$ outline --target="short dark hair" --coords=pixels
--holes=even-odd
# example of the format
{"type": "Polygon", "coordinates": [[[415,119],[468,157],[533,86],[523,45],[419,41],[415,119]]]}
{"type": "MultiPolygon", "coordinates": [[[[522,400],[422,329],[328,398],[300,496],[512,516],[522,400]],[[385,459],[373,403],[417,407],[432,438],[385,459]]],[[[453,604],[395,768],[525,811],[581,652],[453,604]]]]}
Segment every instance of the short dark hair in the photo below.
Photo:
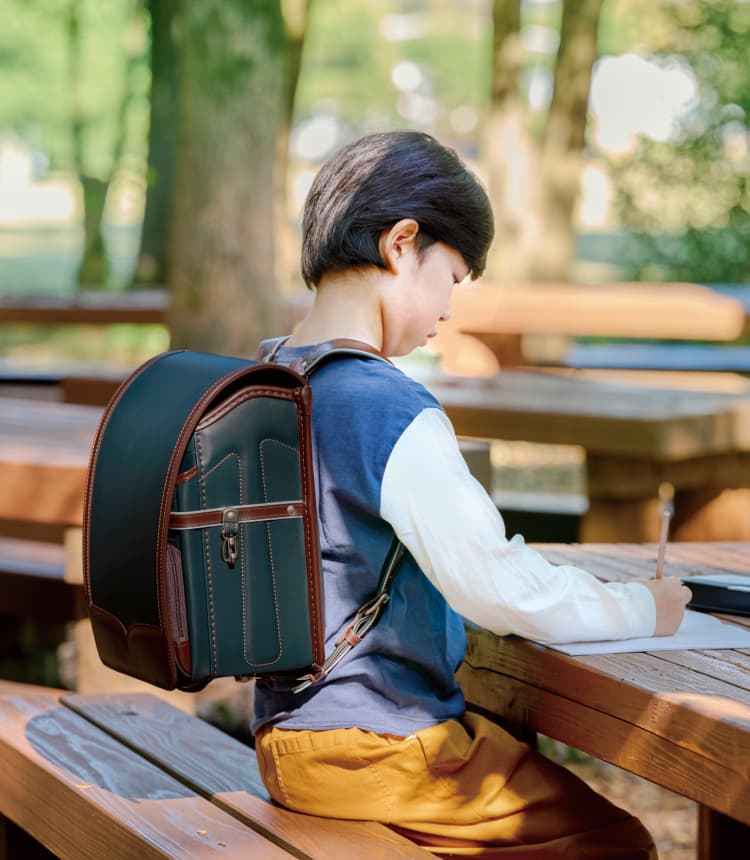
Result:
{"type": "Polygon", "coordinates": [[[395,131],[368,135],[340,149],[320,169],[306,199],[303,217],[302,275],[308,287],[316,287],[325,273],[366,265],[387,267],[379,252],[379,236],[404,217],[418,221],[417,248],[421,252],[435,242],[441,242],[461,253],[474,280],[484,271],[488,249],[494,233],[492,210],[487,194],[474,174],[466,168],[455,151],[441,144],[429,134],[415,131],[395,131]]]}

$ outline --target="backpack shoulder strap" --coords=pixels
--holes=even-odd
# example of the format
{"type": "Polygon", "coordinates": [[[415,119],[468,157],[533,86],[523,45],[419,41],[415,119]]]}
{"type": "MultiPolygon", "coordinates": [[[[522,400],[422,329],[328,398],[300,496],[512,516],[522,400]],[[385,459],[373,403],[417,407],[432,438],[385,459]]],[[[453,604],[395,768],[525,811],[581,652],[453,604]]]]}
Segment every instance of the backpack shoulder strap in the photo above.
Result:
{"type": "MultiPolygon", "coordinates": [[[[377,622],[390,596],[390,588],[403,560],[405,548],[395,535],[383,564],[376,591],[357,611],[352,621],[337,638],[334,649],[318,672],[299,679],[299,683],[291,689],[293,693],[302,692],[332,671],[349,651],[358,644],[377,622]]],[[[391,362],[386,356],[369,344],[357,340],[339,338],[315,345],[294,361],[290,362],[289,367],[306,378],[326,359],[335,355],[351,355],[391,362]]],[[[288,338],[282,337],[263,341],[256,352],[256,360],[274,362],[278,351],[288,338]]]]}
{"type": "Polygon", "coordinates": [[[332,356],[345,354],[368,358],[374,358],[391,363],[387,357],[374,347],[364,342],[352,339],[337,338],[314,346],[296,361],[291,363],[290,367],[302,375],[310,375],[323,361],[332,356]]]}
{"type": "Polygon", "coordinates": [[[266,339],[261,341],[256,351],[255,360],[261,362],[274,362],[277,354],[279,350],[288,339],[289,335],[279,337],[266,339]]]}
{"type": "MultiPolygon", "coordinates": [[[[390,363],[389,359],[374,347],[362,341],[351,339],[337,338],[313,346],[300,357],[289,363],[289,367],[303,376],[307,376],[321,363],[330,356],[337,354],[346,354],[370,358],[376,358],[390,363]]],[[[256,360],[263,362],[275,362],[280,349],[289,338],[285,336],[265,340],[261,342],[256,353],[256,360]]]]}

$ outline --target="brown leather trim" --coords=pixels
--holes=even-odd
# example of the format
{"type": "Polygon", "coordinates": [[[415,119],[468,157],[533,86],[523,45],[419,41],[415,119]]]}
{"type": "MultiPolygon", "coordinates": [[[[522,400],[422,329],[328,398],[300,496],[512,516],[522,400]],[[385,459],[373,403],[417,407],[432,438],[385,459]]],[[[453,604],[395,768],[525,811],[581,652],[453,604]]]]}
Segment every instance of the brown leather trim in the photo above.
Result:
{"type": "Polygon", "coordinates": [[[196,465],[178,475],[175,482],[177,484],[181,484],[186,482],[196,477],[198,473],[198,469],[196,465]]]}
{"type": "Polygon", "coordinates": [[[298,425],[299,451],[302,481],[302,494],[308,515],[303,520],[304,534],[307,558],[307,571],[308,603],[312,648],[313,663],[317,666],[322,666],[325,661],[325,641],[324,636],[322,580],[316,493],[314,482],[314,466],[311,421],[311,402],[308,386],[306,395],[300,396],[300,405],[305,407],[298,409],[298,425]]]}
{"type": "MultiPolygon", "coordinates": [[[[163,628],[169,632],[173,641],[174,636],[171,630],[171,624],[166,612],[167,594],[166,549],[169,530],[169,521],[178,471],[190,439],[204,414],[206,408],[223,389],[244,378],[251,381],[256,372],[264,370],[265,365],[249,363],[226,373],[206,389],[194,405],[175,441],[173,453],[165,477],[160,509],[156,548],[156,556],[160,563],[157,572],[157,600],[159,607],[159,615],[163,628]]],[[[177,672],[175,655],[170,649],[169,657],[173,673],[177,672]]],[[[278,390],[286,393],[289,389],[269,387],[265,389],[274,395],[278,390]]],[[[299,382],[302,387],[305,383],[305,379],[300,377],[299,382]]],[[[316,505],[313,497],[313,511],[316,505]]]]}
{"type": "MultiPolygon", "coordinates": [[[[90,547],[89,543],[91,514],[91,500],[95,468],[105,428],[115,407],[126,390],[145,370],[158,361],[174,354],[184,352],[184,350],[173,350],[156,355],[138,367],[120,384],[106,407],[97,429],[89,461],[84,500],[84,507],[82,527],[83,561],[83,572],[84,586],[90,617],[98,614],[102,617],[107,614],[93,603],[90,576],[90,547]]],[[[171,652],[167,655],[169,675],[161,680],[159,685],[171,690],[176,684],[176,670],[171,652]]],[[[160,590],[157,586],[157,597],[160,590]]]]}
{"type": "Polygon", "coordinates": [[[177,681],[172,650],[163,630],[152,625],[134,624],[127,627],[117,618],[94,604],[90,609],[93,629],[99,653],[106,656],[106,665],[165,689],[174,689],[177,681]]]}
{"type": "Polygon", "coordinates": [[[247,400],[259,397],[270,397],[290,400],[294,400],[294,390],[280,387],[269,386],[267,387],[242,390],[202,417],[195,429],[200,430],[204,429],[247,400]]]}
{"type": "MultiPolygon", "coordinates": [[[[300,500],[284,502],[234,506],[238,512],[240,523],[266,520],[304,517],[304,502],[300,500]]],[[[169,519],[169,528],[178,530],[210,527],[221,525],[224,508],[217,508],[199,511],[171,512],[169,519]]]]}
{"type": "Polygon", "coordinates": [[[340,353],[358,355],[372,356],[390,363],[389,359],[381,352],[370,344],[353,339],[337,338],[313,346],[299,358],[289,363],[289,367],[301,375],[307,375],[313,371],[319,363],[330,354],[340,353]]]}
{"type": "Polygon", "coordinates": [[[175,654],[179,668],[181,669],[186,676],[190,676],[191,658],[190,645],[189,641],[186,640],[175,644],[175,654]]]}

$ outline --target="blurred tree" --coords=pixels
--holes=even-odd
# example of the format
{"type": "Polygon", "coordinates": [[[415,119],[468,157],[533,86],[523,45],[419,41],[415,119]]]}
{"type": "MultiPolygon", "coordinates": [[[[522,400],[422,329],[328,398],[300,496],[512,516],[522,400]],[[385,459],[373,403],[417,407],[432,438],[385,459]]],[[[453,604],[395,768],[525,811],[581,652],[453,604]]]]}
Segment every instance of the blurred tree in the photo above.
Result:
{"type": "Polygon", "coordinates": [[[308,7],[307,0],[204,0],[200,3],[184,2],[181,7],[178,26],[179,90],[178,114],[179,143],[169,249],[168,283],[171,293],[170,325],[174,346],[241,355],[252,354],[260,338],[275,333],[276,300],[274,278],[274,201],[278,188],[277,171],[285,169],[279,156],[279,143],[287,132],[308,7]]]}
{"type": "Polygon", "coordinates": [[[148,74],[146,45],[147,17],[137,0],[109,0],[104,4],[91,0],[3,0],[3,25],[0,29],[0,130],[23,142],[35,155],[33,180],[41,179],[47,170],[74,175],[81,188],[81,208],[86,228],[86,254],[81,266],[81,280],[99,287],[109,275],[100,228],[108,209],[111,216],[117,193],[111,193],[121,180],[137,184],[143,169],[148,98],[148,74]]]}
{"type": "Polygon", "coordinates": [[[609,160],[617,194],[622,222],[631,231],[626,276],[648,279],[683,280],[732,283],[750,282],[750,131],[747,123],[750,110],[750,65],[748,61],[748,40],[750,36],[750,4],[719,0],[708,3],[695,0],[663,0],[655,9],[649,8],[648,32],[639,34],[654,59],[692,76],[698,91],[693,107],[682,116],[668,141],[656,141],[641,137],[630,154],[609,160]]]}
{"type": "Polygon", "coordinates": [[[122,91],[116,103],[116,117],[115,132],[111,155],[107,168],[96,170],[86,153],[86,140],[90,122],[83,100],[84,52],[82,44],[81,21],[83,5],[81,0],[70,0],[66,18],[68,57],[70,125],[74,163],[82,189],[83,207],[84,247],[77,278],[79,285],[91,288],[108,286],[109,278],[106,248],[102,231],[103,219],[108,190],[117,171],[121,169],[127,142],[130,107],[134,94],[134,79],[144,55],[143,40],[139,38],[139,30],[143,25],[141,0],[131,0],[129,14],[131,28],[124,31],[125,70],[122,91]]]}
{"type": "Polygon", "coordinates": [[[498,283],[565,278],[573,258],[575,233],[573,215],[578,192],[585,142],[588,97],[592,68],[597,57],[597,33],[603,0],[567,0],[563,2],[550,105],[540,129],[535,134],[528,100],[520,88],[526,55],[522,37],[522,0],[493,0],[493,47],[491,97],[482,133],[482,151],[497,220],[496,238],[488,262],[488,278],[498,283]]]}
{"type": "Polygon", "coordinates": [[[135,283],[160,284],[166,282],[168,235],[174,185],[174,171],[177,149],[177,53],[175,37],[179,0],[147,0],[150,19],[150,53],[151,79],[146,200],[139,255],[135,271],[135,283]]]}

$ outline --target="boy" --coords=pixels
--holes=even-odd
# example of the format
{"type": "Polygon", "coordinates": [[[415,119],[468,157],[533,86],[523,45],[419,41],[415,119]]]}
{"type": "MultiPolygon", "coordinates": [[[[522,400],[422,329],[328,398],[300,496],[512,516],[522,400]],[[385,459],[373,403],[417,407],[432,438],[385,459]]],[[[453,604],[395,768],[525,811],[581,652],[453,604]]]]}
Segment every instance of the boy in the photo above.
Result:
{"type": "MultiPolygon", "coordinates": [[[[637,820],[611,805],[570,774],[466,708],[454,675],[465,651],[463,616],[499,634],[513,633],[543,641],[615,638],[674,632],[690,593],[672,578],[653,583],[603,584],[579,569],[549,565],[517,536],[507,541],[503,523],[490,498],[468,472],[446,416],[433,396],[385,360],[343,357],[329,361],[311,376],[324,581],[327,653],[358,607],[372,594],[394,532],[408,549],[381,620],[329,675],[298,695],[280,682],[258,682],[254,726],[260,770],[271,796],[282,805],[316,815],[382,821],[439,855],[516,858],[655,858],[652,839],[637,820]]],[[[313,309],[276,355],[279,362],[290,363],[314,345],[336,338],[358,339],[387,356],[405,355],[434,335],[439,322],[448,319],[453,285],[482,273],[494,226],[485,190],[452,152],[427,135],[412,131],[370,135],[335,154],[318,174],[306,201],[303,223],[302,271],[307,285],[317,290],[313,309]]]]}

